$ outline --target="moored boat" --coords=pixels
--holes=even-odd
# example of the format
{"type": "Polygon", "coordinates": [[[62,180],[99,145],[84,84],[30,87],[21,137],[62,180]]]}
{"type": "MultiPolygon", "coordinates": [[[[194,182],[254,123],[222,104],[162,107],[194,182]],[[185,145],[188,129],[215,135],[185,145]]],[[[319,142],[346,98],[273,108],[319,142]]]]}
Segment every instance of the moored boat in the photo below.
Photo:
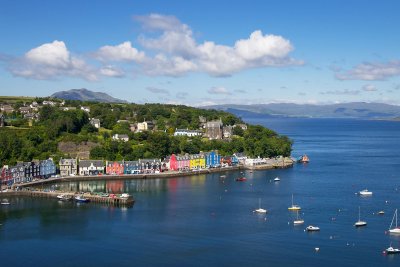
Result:
{"type": "Polygon", "coordinates": [[[310,161],[307,155],[305,153],[304,155],[299,157],[297,161],[300,163],[308,163],[310,161]]]}
{"type": "Polygon", "coordinates": [[[359,208],[359,218],[357,222],[356,221],[354,225],[355,227],[359,227],[366,226],[367,224],[367,222],[365,221],[361,221],[360,216],[360,206],[359,208]]]}
{"type": "Polygon", "coordinates": [[[68,201],[72,200],[72,197],[68,195],[62,194],[61,195],[57,195],[57,198],[62,201],[68,201]]]}
{"type": "Polygon", "coordinates": [[[131,196],[129,194],[125,193],[123,193],[123,195],[122,193],[120,197],[123,198],[128,198],[131,196]]]}
{"type": "Polygon", "coordinates": [[[296,211],[301,210],[301,207],[299,205],[295,205],[293,202],[293,193],[292,196],[292,204],[289,208],[288,206],[288,210],[292,211],[296,211]]]}
{"type": "Polygon", "coordinates": [[[259,213],[267,213],[267,210],[262,208],[261,207],[261,199],[259,199],[259,208],[255,210],[254,211],[254,212],[259,213]]]}
{"type": "Polygon", "coordinates": [[[248,179],[244,177],[240,177],[235,179],[237,180],[235,181],[245,181],[248,179]]]}
{"type": "Polygon", "coordinates": [[[84,196],[79,195],[75,197],[75,199],[77,202],[86,203],[90,201],[89,199],[82,197],[84,196]]]}
{"type": "Polygon", "coordinates": [[[384,253],[385,252],[387,254],[398,254],[400,253],[400,249],[398,248],[393,248],[391,245],[389,248],[385,249],[384,253]]]}
{"type": "Polygon", "coordinates": [[[400,234],[400,227],[398,227],[397,220],[397,209],[396,209],[389,228],[389,233],[396,234],[400,234]],[[393,224],[395,220],[395,226],[393,227],[392,228],[393,224]]]}
{"type": "Polygon", "coordinates": [[[373,193],[372,192],[367,190],[368,189],[364,189],[364,190],[359,191],[359,195],[364,196],[371,196],[373,193]]]}
{"type": "Polygon", "coordinates": [[[299,213],[297,209],[297,215],[296,220],[293,221],[294,226],[295,225],[299,225],[304,223],[304,220],[300,218],[299,217],[299,213]]]}
{"type": "Polygon", "coordinates": [[[279,182],[280,180],[279,176],[278,178],[277,176],[275,179],[274,177],[274,182],[279,182]]]}
{"type": "Polygon", "coordinates": [[[308,225],[310,226],[307,226],[306,230],[309,231],[320,231],[320,228],[316,226],[308,225]]]}

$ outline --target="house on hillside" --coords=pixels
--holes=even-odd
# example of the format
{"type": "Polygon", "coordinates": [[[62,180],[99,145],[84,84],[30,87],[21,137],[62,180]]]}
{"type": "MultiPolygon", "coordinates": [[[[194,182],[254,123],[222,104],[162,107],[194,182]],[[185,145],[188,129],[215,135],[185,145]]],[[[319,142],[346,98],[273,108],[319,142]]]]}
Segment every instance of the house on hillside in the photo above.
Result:
{"type": "Polygon", "coordinates": [[[230,139],[232,137],[233,133],[233,126],[223,126],[223,138],[226,139],[230,139]]]}
{"type": "Polygon", "coordinates": [[[89,122],[91,125],[98,129],[101,127],[100,123],[100,119],[92,118],[91,118],[89,122]]]}
{"type": "Polygon", "coordinates": [[[0,114],[0,127],[4,127],[5,125],[5,118],[4,114],[0,114]]]}
{"type": "Polygon", "coordinates": [[[174,135],[175,136],[186,136],[191,137],[198,136],[202,136],[202,131],[197,130],[181,129],[176,129],[174,135]]]}
{"type": "Polygon", "coordinates": [[[137,124],[137,130],[138,132],[145,131],[150,131],[154,129],[155,127],[155,123],[152,121],[146,121],[138,123],[137,124]]]}
{"type": "Polygon", "coordinates": [[[129,141],[129,136],[125,134],[114,134],[112,137],[113,140],[118,141],[123,141],[125,142],[129,141]]]}
{"type": "Polygon", "coordinates": [[[86,106],[82,106],[79,108],[87,113],[90,113],[90,107],[86,106]]]}
{"type": "Polygon", "coordinates": [[[210,140],[215,139],[222,139],[223,137],[223,124],[221,118],[220,120],[216,120],[207,122],[205,125],[206,134],[205,134],[210,140]]]}

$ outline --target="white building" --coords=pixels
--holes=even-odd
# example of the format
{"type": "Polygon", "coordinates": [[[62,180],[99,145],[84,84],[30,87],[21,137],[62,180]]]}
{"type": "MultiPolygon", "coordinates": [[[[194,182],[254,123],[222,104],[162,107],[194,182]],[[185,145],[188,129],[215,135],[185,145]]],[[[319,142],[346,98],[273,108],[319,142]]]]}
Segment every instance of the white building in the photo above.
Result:
{"type": "Polygon", "coordinates": [[[186,136],[191,137],[198,136],[202,136],[203,133],[200,131],[196,130],[180,129],[176,129],[174,135],[175,136],[186,136]]]}
{"type": "Polygon", "coordinates": [[[267,162],[267,160],[263,158],[257,157],[259,158],[246,158],[245,161],[245,165],[248,166],[252,166],[266,164],[267,162]]]}
{"type": "Polygon", "coordinates": [[[118,141],[122,141],[126,142],[129,141],[129,136],[125,134],[114,134],[112,137],[112,139],[118,141]]]}
{"type": "Polygon", "coordinates": [[[91,118],[89,122],[91,122],[89,123],[95,127],[95,128],[99,129],[100,127],[100,119],[91,118]]]}

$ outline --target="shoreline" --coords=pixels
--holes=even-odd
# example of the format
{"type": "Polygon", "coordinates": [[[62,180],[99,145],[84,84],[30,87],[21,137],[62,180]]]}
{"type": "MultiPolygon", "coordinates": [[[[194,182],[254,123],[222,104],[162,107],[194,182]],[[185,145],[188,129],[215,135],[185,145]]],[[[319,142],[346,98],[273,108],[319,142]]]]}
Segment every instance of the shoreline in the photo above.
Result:
{"type": "Polygon", "coordinates": [[[228,172],[242,170],[251,170],[249,171],[258,170],[283,169],[292,167],[294,163],[287,161],[282,161],[281,163],[273,164],[266,164],[251,166],[246,166],[242,165],[226,167],[214,168],[197,170],[184,172],[180,171],[169,171],[160,173],[138,174],[112,175],[103,175],[81,176],[72,176],[55,178],[51,178],[19,184],[14,184],[10,187],[13,189],[20,187],[20,188],[47,184],[60,182],[83,181],[108,180],[120,180],[143,179],[172,178],[190,176],[203,174],[218,173],[228,172]]]}

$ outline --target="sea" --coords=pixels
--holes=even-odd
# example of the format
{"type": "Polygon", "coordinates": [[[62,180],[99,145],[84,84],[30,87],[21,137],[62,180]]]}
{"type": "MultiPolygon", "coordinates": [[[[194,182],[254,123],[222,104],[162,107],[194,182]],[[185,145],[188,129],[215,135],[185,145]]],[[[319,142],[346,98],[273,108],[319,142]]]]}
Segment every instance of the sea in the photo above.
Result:
{"type": "Polygon", "coordinates": [[[290,137],[293,142],[293,156],[308,155],[311,161],[307,164],[296,164],[293,168],[259,171],[230,172],[188,176],[179,178],[117,181],[74,182],[47,185],[46,188],[80,191],[105,192],[127,192],[133,195],[136,201],[132,207],[124,208],[91,203],[67,203],[49,199],[9,198],[10,205],[0,205],[0,266],[203,266],[389,266],[400,266],[400,255],[386,255],[382,252],[389,246],[400,247],[400,237],[386,233],[391,223],[395,210],[400,208],[400,122],[375,120],[286,118],[244,118],[248,123],[263,125],[290,137]],[[292,195],[294,204],[300,205],[302,209],[298,214],[287,209],[292,203],[292,195]],[[367,226],[359,228],[353,226],[359,218],[359,209],[361,220],[367,221],[367,226]],[[305,232],[307,225],[320,226],[320,232],[305,232]],[[372,191],[373,196],[363,197],[356,193],[365,189],[372,191]],[[304,225],[294,225],[293,221],[298,215],[305,220],[304,225]],[[258,214],[252,211],[260,207],[267,209],[267,214],[258,214]],[[234,179],[246,176],[247,182],[238,182],[234,179]],[[378,211],[384,211],[384,215],[378,215],[378,211]],[[279,176],[280,182],[272,181],[279,176]]]}

